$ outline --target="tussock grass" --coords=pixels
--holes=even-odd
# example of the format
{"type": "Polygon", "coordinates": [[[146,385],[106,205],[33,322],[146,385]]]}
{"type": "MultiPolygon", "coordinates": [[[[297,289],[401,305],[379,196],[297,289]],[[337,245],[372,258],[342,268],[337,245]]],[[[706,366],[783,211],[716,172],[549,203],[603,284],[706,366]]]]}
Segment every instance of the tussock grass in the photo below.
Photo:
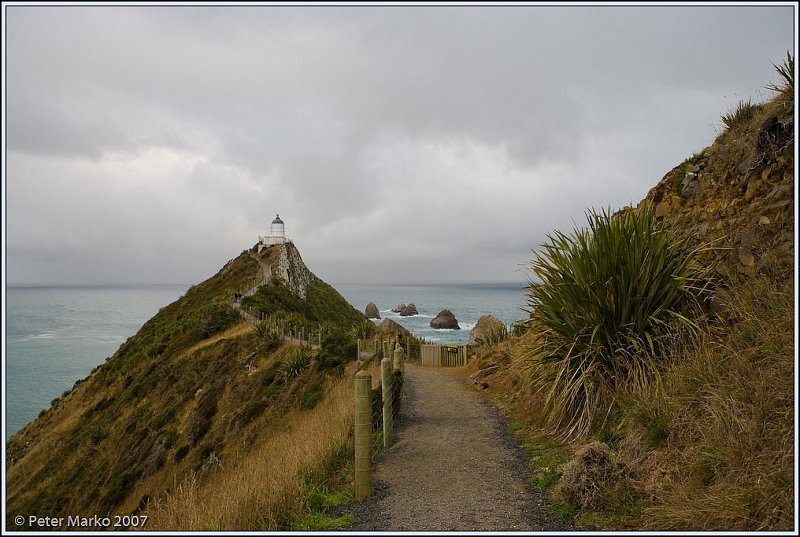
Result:
{"type": "Polygon", "coordinates": [[[721,120],[727,129],[733,129],[740,125],[744,125],[748,123],[762,107],[757,104],[753,104],[749,98],[747,101],[741,100],[734,109],[721,116],[721,120]]]}
{"type": "Polygon", "coordinates": [[[326,392],[324,402],[309,412],[296,411],[288,414],[284,420],[285,428],[248,453],[234,468],[226,468],[213,474],[202,484],[196,475],[191,475],[176,487],[173,493],[155,502],[147,511],[150,516],[149,530],[210,531],[272,531],[284,528],[293,520],[301,518],[305,513],[305,499],[307,493],[303,479],[303,473],[319,471],[335,453],[340,452],[348,444],[353,418],[353,383],[351,374],[346,376],[326,392]]]}
{"type": "Polygon", "coordinates": [[[531,329],[536,334],[523,375],[533,391],[545,394],[544,411],[552,430],[568,439],[586,436],[602,417],[597,414],[611,412],[617,390],[623,385],[646,385],[660,382],[658,362],[670,323],[677,322],[696,328],[695,322],[684,314],[691,310],[696,317],[698,308],[688,309],[704,291],[707,272],[693,260],[698,250],[691,250],[663,224],[655,221],[650,204],[612,216],[609,212],[590,213],[588,228],[576,229],[569,235],[556,231],[528,267],[534,276],[527,293],[531,329]]]}
{"type": "Polygon", "coordinates": [[[773,65],[781,80],[780,84],[771,83],[765,87],[770,90],[793,98],[794,90],[794,56],[787,50],[786,59],[781,65],[773,65]]]}
{"type": "MultiPolygon", "coordinates": [[[[606,425],[584,440],[570,444],[575,453],[568,464],[558,468],[559,479],[551,491],[555,504],[582,522],[604,529],[637,529],[679,531],[791,531],[794,521],[794,310],[793,291],[784,281],[768,277],[758,277],[732,283],[728,290],[717,290],[729,308],[730,320],[714,322],[700,331],[676,330],[671,333],[667,358],[660,366],[661,384],[626,384],[616,390],[616,408],[608,415],[606,425]]],[[[530,391],[514,377],[525,375],[530,365],[525,355],[535,336],[529,333],[511,340],[504,351],[512,355],[512,366],[506,374],[507,386],[515,386],[515,419],[523,418],[534,429],[547,430],[548,422],[541,414],[546,402],[544,394],[530,391]]]]}

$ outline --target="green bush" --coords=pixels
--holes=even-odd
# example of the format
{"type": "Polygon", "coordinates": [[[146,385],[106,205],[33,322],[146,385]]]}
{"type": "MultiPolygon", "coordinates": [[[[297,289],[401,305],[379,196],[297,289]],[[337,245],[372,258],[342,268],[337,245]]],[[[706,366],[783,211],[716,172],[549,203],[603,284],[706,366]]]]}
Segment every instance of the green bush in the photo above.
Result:
{"type": "Polygon", "coordinates": [[[299,405],[302,410],[311,410],[321,401],[324,395],[324,384],[320,382],[305,391],[301,396],[299,400],[299,405]]]}
{"type": "Polygon", "coordinates": [[[610,408],[616,389],[626,383],[659,382],[658,358],[669,324],[676,322],[694,327],[699,314],[697,297],[705,290],[706,272],[694,262],[695,250],[691,250],[660,222],[653,220],[652,207],[648,204],[637,210],[629,210],[613,216],[608,211],[588,213],[589,226],[567,235],[556,231],[528,267],[538,281],[532,280],[527,291],[529,322],[538,334],[533,363],[528,370],[534,389],[545,395],[546,420],[564,436],[579,436],[588,433],[598,410],[610,408]]]}
{"type": "Polygon", "coordinates": [[[238,313],[231,305],[220,303],[212,303],[203,307],[200,313],[200,326],[199,330],[202,338],[207,338],[223,331],[232,326],[241,319],[238,313]]]}
{"type": "Polygon", "coordinates": [[[321,343],[321,349],[318,354],[317,358],[321,368],[334,368],[345,364],[355,359],[358,351],[356,341],[350,334],[340,331],[335,331],[325,336],[321,343]]]}

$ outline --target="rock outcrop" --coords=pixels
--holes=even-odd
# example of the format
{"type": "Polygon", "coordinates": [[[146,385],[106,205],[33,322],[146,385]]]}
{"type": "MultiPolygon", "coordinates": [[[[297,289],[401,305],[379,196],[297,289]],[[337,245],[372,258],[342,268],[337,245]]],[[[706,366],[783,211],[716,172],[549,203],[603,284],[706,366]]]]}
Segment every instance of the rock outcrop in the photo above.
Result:
{"type": "Polygon", "coordinates": [[[402,309],[402,310],[399,314],[404,317],[406,316],[410,316],[417,315],[418,313],[416,306],[412,303],[410,303],[402,309]]]}
{"type": "Polygon", "coordinates": [[[296,295],[304,299],[306,298],[307,290],[312,276],[310,271],[304,263],[296,247],[291,243],[287,243],[279,245],[280,251],[277,263],[272,267],[273,273],[278,275],[286,284],[289,289],[296,295]]]}
{"type": "Polygon", "coordinates": [[[439,329],[448,329],[461,330],[457,320],[454,315],[450,310],[445,309],[440,311],[435,318],[431,320],[430,325],[432,328],[439,329]]]}
{"type": "Polygon", "coordinates": [[[718,263],[718,275],[729,282],[734,275],[749,277],[758,272],[785,272],[793,270],[790,261],[794,256],[793,228],[794,220],[793,103],[778,99],[756,107],[750,119],[727,128],[712,145],[682,163],[666,174],[641,203],[652,203],[657,218],[666,220],[680,237],[688,239],[692,245],[711,244],[717,249],[704,255],[710,260],[718,263]]]}
{"type": "Polygon", "coordinates": [[[379,332],[384,333],[391,333],[406,336],[411,336],[411,333],[405,328],[398,323],[392,320],[387,318],[377,327],[379,332]]]}
{"type": "Polygon", "coordinates": [[[400,304],[391,310],[391,311],[395,313],[399,313],[403,311],[406,307],[407,306],[403,303],[400,304]]]}
{"type": "Polygon", "coordinates": [[[490,315],[485,315],[480,317],[475,326],[471,331],[468,343],[468,345],[480,345],[493,336],[503,333],[507,330],[502,322],[490,315]]]}
{"type": "Polygon", "coordinates": [[[367,318],[372,319],[381,319],[379,311],[375,303],[371,302],[367,305],[365,310],[365,314],[367,318]]]}

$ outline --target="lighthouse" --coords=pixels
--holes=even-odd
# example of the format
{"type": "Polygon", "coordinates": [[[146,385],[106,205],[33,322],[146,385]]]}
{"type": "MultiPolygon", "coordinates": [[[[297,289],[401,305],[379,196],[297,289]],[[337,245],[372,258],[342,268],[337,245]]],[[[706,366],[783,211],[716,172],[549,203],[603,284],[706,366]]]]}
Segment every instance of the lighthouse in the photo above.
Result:
{"type": "Polygon", "coordinates": [[[283,220],[276,213],[276,218],[272,221],[268,235],[263,236],[259,236],[259,250],[265,247],[271,246],[275,244],[284,244],[287,240],[285,234],[285,226],[283,220]]]}

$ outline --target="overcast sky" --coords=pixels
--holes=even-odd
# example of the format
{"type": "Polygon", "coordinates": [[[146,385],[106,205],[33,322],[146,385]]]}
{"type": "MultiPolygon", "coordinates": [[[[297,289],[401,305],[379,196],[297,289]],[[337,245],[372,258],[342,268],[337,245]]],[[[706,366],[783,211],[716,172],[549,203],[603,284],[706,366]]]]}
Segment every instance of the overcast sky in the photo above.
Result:
{"type": "Polygon", "coordinates": [[[637,204],[668,170],[712,142],[721,129],[719,117],[743,99],[767,100],[766,84],[778,81],[771,62],[780,64],[795,43],[793,6],[637,7],[590,6],[250,7],[48,7],[5,4],[5,233],[7,281],[12,284],[196,283],[213,275],[225,262],[254,244],[278,212],[311,271],[331,283],[525,281],[521,268],[549,232],[585,222],[585,209],[637,204]]]}

